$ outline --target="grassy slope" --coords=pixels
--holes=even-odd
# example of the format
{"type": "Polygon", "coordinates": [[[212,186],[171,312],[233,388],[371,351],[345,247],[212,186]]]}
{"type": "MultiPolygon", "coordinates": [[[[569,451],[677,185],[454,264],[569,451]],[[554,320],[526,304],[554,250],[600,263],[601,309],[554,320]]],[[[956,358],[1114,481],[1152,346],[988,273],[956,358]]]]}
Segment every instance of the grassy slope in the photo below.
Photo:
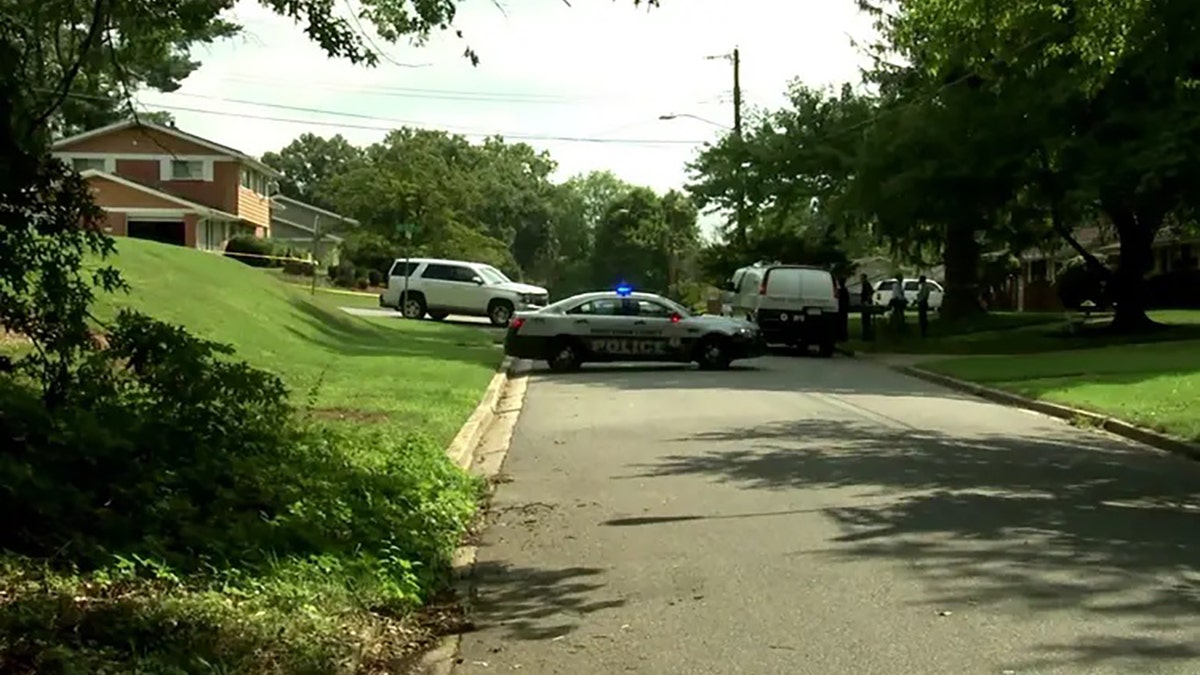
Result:
{"type": "Polygon", "coordinates": [[[182,324],[198,335],[235,346],[240,357],[283,376],[302,404],[316,388],[315,406],[324,416],[337,417],[340,412],[355,411],[360,419],[387,419],[387,423],[426,432],[445,445],[472,410],[502,357],[490,336],[475,329],[434,323],[352,317],[336,308],[344,303],[339,295],[319,293],[314,296],[240,263],[219,256],[143,241],[121,239],[116,263],[133,292],[103,299],[99,314],[111,315],[117,307],[129,307],[166,321],[182,324]]]}
{"type": "Polygon", "coordinates": [[[1127,345],[1054,353],[1033,354],[1017,357],[985,357],[941,360],[919,364],[923,368],[1013,391],[1025,395],[1101,412],[1192,440],[1200,440],[1200,353],[1200,341],[1191,340],[1168,343],[1127,345]]]}
{"type": "MultiPolygon", "coordinates": [[[[433,590],[414,580],[408,561],[416,559],[425,569],[448,562],[454,543],[465,527],[475,495],[473,484],[451,469],[435,443],[410,443],[412,431],[444,447],[475,406],[502,355],[490,335],[470,328],[392,319],[364,320],[339,311],[337,296],[310,296],[241,263],[199,252],[134,240],[119,240],[120,255],[114,261],[134,291],[102,299],[97,311],[102,318],[125,306],[188,327],[195,334],[236,346],[237,356],[283,376],[301,405],[312,391],[314,415],[335,425],[356,425],[335,446],[340,458],[326,461],[314,453],[296,452],[277,477],[251,475],[300,496],[279,527],[303,532],[327,547],[313,555],[272,551],[251,561],[219,560],[201,573],[147,566],[133,579],[122,562],[77,575],[64,567],[70,556],[60,555],[52,569],[39,559],[0,555],[0,672],[160,672],[389,673],[428,632],[403,623],[395,601],[433,590]],[[403,548],[382,549],[390,541],[403,548]]],[[[231,551],[268,545],[247,538],[247,528],[229,527],[231,551]]]]}

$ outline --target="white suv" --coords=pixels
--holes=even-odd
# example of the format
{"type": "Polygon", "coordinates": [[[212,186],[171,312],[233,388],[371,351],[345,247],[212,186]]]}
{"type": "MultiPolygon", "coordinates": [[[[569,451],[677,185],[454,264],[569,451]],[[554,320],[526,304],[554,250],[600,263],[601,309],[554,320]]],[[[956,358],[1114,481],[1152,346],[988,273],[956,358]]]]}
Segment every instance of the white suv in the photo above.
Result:
{"type": "MultiPolygon", "coordinates": [[[[876,284],[874,293],[873,304],[877,306],[887,306],[892,299],[896,285],[896,279],[884,279],[876,284]]],[[[944,289],[938,282],[928,278],[926,282],[929,287],[929,309],[936,312],[941,308],[944,296],[944,289]]],[[[902,280],[903,286],[903,293],[909,308],[916,308],[919,291],[919,279],[906,278],[902,280]]]]}
{"type": "Polygon", "coordinates": [[[401,310],[405,318],[420,319],[426,315],[435,320],[443,320],[450,314],[487,317],[495,326],[506,326],[514,312],[537,309],[548,304],[548,291],[541,287],[515,282],[494,267],[481,263],[440,259],[413,258],[395,260],[389,272],[387,290],[379,296],[379,305],[401,310]],[[403,298],[407,287],[407,301],[403,298]]]}

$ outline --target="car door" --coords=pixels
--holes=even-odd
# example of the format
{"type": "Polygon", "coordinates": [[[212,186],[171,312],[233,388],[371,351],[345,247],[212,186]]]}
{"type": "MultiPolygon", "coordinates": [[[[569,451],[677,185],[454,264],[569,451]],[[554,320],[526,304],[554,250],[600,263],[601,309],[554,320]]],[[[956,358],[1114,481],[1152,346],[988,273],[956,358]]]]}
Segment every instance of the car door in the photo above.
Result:
{"type": "MultiPolygon", "coordinates": [[[[633,338],[638,341],[637,348],[639,358],[643,360],[676,360],[685,356],[686,348],[689,341],[689,329],[682,321],[681,315],[672,307],[656,300],[643,298],[636,301],[638,308],[638,316],[633,325],[635,333],[633,338]]],[[[699,329],[692,327],[690,332],[697,333],[699,329]]]]}
{"type": "Polygon", "coordinates": [[[477,270],[467,266],[459,265],[447,265],[450,269],[449,278],[446,285],[450,303],[449,307],[473,313],[479,313],[486,310],[487,304],[483,297],[482,286],[482,278],[477,270]]]}
{"type": "Polygon", "coordinates": [[[452,265],[440,263],[429,263],[421,275],[422,283],[422,289],[425,295],[427,306],[431,308],[449,309],[455,306],[453,300],[455,289],[451,280],[455,273],[452,265]]]}

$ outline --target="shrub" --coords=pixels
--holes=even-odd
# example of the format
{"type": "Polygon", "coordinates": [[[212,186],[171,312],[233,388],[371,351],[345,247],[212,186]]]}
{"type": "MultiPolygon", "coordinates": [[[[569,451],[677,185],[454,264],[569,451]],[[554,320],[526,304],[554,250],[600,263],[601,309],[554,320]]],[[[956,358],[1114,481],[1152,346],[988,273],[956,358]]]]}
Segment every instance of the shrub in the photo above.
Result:
{"type": "Polygon", "coordinates": [[[355,280],[354,287],[359,290],[364,290],[368,288],[368,280],[365,276],[361,276],[355,280]]]}
{"type": "Polygon", "coordinates": [[[239,235],[230,239],[227,243],[225,249],[226,256],[234,258],[250,266],[264,268],[271,267],[275,264],[272,259],[257,257],[275,255],[275,247],[267,240],[249,235],[239,235]],[[250,254],[248,255],[235,255],[237,254],[250,254]]]}
{"type": "Polygon", "coordinates": [[[1091,268],[1080,258],[1076,258],[1058,273],[1056,281],[1058,297],[1064,308],[1074,310],[1080,308],[1083,302],[1090,300],[1100,308],[1108,306],[1108,295],[1104,276],[1091,268]]]}
{"type": "Polygon", "coordinates": [[[367,279],[370,286],[377,287],[381,285],[383,278],[383,274],[376,269],[369,269],[367,275],[367,279]]]}
{"type": "Polygon", "coordinates": [[[283,263],[283,273],[296,276],[315,276],[316,265],[314,263],[300,260],[288,260],[283,263]]]}
{"type": "Polygon", "coordinates": [[[295,414],[281,380],[232,358],[229,347],[195,338],[182,329],[127,311],[118,314],[105,350],[90,352],[78,372],[68,400],[48,408],[33,388],[15,376],[0,378],[0,510],[9,515],[10,526],[0,530],[6,597],[0,605],[0,634],[22,636],[22,642],[4,655],[6,662],[39,664],[41,670],[57,671],[59,662],[90,672],[191,672],[198,657],[222,672],[333,672],[363,646],[357,641],[411,608],[447,578],[451,553],[473,512],[480,485],[453,465],[432,439],[360,427],[326,428],[295,414]],[[353,632],[345,621],[355,611],[353,632]]]}

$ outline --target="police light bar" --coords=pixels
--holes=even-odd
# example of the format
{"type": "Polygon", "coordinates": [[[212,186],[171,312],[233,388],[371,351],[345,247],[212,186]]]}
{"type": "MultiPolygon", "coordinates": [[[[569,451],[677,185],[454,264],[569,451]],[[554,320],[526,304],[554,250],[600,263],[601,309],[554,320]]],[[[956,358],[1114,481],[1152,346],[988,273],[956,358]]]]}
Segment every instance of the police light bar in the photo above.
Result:
{"type": "Polygon", "coordinates": [[[630,285],[622,283],[616,287],[616,292],[618,296],[626,297],[631,295],[632,291],[632,287],[630,285]]]}

